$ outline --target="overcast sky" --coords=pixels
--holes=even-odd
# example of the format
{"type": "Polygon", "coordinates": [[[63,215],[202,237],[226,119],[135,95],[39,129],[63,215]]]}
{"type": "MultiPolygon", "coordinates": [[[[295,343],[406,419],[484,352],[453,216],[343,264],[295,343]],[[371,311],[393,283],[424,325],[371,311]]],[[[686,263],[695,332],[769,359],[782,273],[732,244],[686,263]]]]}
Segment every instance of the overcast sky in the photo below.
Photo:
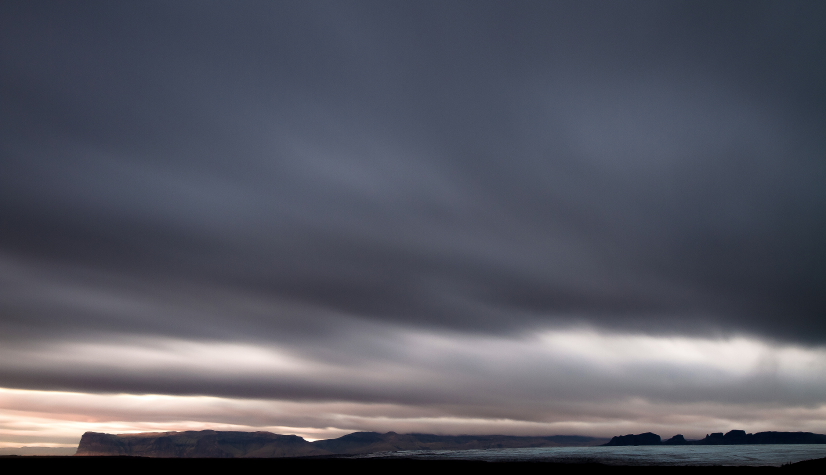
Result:
{"type": "Polygon", "coordinates": [[[826,27],[824,2],[527,2],[308,2],[91,2],[0,2],[0,445],[76,444],[84,430],[115,432],[204,428],[260,429],[321,439],[357,430],[605,436],[648,431],[697,437],[722,429],[826,431],[826,27]]]}

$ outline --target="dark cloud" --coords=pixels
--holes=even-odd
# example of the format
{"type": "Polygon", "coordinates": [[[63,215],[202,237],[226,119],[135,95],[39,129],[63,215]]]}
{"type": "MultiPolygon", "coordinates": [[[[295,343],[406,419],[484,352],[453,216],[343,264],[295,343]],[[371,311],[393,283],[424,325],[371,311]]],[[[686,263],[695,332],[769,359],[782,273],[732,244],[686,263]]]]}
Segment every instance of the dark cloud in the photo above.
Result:
{"type": "Polygon", "coordinates": [[[215,338],[284,338],[284,334],[333,334],[351,318],[456,331],[517,334],[538,327],[588,323],[607,329],[675,334],[743,333],[819,345],[826,339],[826,186],[826,121],[824,8],[818,3],[487,3],[264,3],[142,2],[138,4],[4,2],[0,22],[1,85],[0,240],[4,264],[0,277],[10,286],[1,303],[3,334],[31,338],[99,331],[215,338]]]}

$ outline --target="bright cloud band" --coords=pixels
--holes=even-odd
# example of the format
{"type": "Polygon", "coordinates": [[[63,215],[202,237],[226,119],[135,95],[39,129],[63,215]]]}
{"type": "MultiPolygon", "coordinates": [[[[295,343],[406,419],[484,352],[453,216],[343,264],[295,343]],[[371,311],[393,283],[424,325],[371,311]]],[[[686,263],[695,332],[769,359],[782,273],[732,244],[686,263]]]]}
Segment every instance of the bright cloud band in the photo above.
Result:
{"type": "Polygon", "coordinates": [[[608,334],[579,329],[547,331],[521,338],[496,338],[384,329],[381,341],[337,339],[312,348],[297,346],[139,338],[118,341],[43,344],[37,348],[3,348],[0,352],[5,379],[23,378],[42,389],[0,389],[0,442],[6,445],[73,444],[85,430],[116,432],[198,429],[266,430],[298,434],[312,439],[332,437],[354,430],[384,430],[450,433],[588,434],[602,436],[638,430],[655,430],[701,436],[709,431],[742,428],[753,431],[773,429],[826,431],[826,350],[773,344],[750,338],[710,339],[608,334]],[[94,393],[79,388],[95,384],[94,378],[107,381],[94,393]],[[165,380],[175,381],[175,394],[161,393],[165,380]],[[67,390],[57,391],[46,386],[58,380],[67,390]]]}

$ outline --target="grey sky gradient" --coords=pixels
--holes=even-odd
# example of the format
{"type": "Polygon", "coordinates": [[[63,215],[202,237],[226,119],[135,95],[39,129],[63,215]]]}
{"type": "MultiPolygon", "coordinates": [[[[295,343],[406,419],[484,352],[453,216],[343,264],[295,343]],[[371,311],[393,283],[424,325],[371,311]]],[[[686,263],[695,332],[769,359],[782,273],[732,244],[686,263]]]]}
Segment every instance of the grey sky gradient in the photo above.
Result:
{"type": "Polygon", "coordinates": [[[538,420],[572,401],[592,401],[597,413],[612,399],[639,397],[665,404],[712,403],[814,407],[824,404],[823,378],[809,370],[823,364],[826,329],[826,8],[822,2],[94,2],[5,2],[0,5],[0,354],[0,387],[111,393],[125,392],[448,407],[445,413],[538,420]],[[798,379],[764,361],[734,379],[711,377],[696,367],[653,358],[622,377],[561,357],[536,367],[536,335],[549,333],[621,337],[753,342],[766,354],[803,351],[808,367],[798,379]],[[102,353],[74,366],[60,364],[99,345],[152,346],[152,341],[280,349],[308,364],[336,364],[335,373],[230,377],[172,364],[166,371],[111,366],[102,353]],[[429,346],[409,335],[443,335],[457,346],[439,351],[476,362],[463,369],[418,359],[416,352],[429,346]],[[506,392],[484,390],[488,381],[514,376],[506,392]]]}

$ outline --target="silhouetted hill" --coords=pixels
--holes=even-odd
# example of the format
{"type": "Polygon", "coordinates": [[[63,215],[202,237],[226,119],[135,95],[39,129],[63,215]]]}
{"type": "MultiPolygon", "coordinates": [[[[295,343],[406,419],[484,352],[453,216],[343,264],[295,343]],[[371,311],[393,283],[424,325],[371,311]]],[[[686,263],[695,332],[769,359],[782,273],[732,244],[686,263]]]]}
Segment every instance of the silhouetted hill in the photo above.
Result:
{"type": "Polygon", "coordinates": [[[661,441],[660,436],[649,432],[636,435],[614,436],[605,446],[614,446],[655,445],[740,445],[763,444],[826,444],[826,435],[807,432],[762,432],[751,434],[741,430],[732,430],[725,434],[721,432],[707,435],[704,439],[688,441],[681,435],[677,435],[665,441],[661,441]]]}
{"type": "Polygon", "coordinates": [[[248,457],[292,457],[318,455],[341,455],[403,450],[445,450],[599,445],[606,439],[578,436],[523,437],[494,435],[476,436],[445,436],[429,434],[408,434],[365,432],[356,432],[339,438],[309,442],[295,435],[280,435],[264,432],[187,431],[175,432],[131,434],[118,435],[88,432],[82,436],[76,455],[87,456],[134,456],[188,458],[208,457],[213,458],[248,457]]]}
{"type": "Polygon", "coordinates": [[[648,432],[646,433],[636,435],[630,434],[623,436],[614,436],[609,442],[603,445],[610,446],[628,446],[651,445],[661,445],[661,438],[659,435],[648,432]]]}
{"type": "Polygon", "coordinates": [[[698,445],[732,445],[755,444],[826,444],[826,435],[807,432],[777,432],[773,431],[748,434],[744,431],[740,430],[732,430],[725,434],[721,433],[713,433],[708,435],[703,439],[693,442],[698,445]]]}
{"type": "Polygon", "coordinates": [[[677,434],[671,438],[662,442],[662,445],[688,445],[691,443],[687,440],[686,440],[682,434],[677,434]]]}

